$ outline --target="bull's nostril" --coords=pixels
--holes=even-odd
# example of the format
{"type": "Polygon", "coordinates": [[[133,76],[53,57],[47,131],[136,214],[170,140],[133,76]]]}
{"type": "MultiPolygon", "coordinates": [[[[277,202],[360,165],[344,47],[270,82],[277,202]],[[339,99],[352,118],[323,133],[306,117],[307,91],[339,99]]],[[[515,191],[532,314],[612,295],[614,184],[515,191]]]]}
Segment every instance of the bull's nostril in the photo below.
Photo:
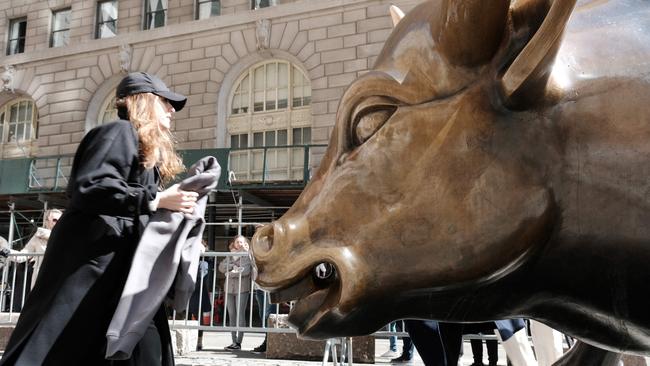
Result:
{"type": "Polygon", "coordinates": [[[254,236],[252,241],[253,251],[261,254],[266,253],[270,251],[273,245],[273,233],[274,235],[273,225],[266,225],[259,229],[258,229],[254,236]]]}

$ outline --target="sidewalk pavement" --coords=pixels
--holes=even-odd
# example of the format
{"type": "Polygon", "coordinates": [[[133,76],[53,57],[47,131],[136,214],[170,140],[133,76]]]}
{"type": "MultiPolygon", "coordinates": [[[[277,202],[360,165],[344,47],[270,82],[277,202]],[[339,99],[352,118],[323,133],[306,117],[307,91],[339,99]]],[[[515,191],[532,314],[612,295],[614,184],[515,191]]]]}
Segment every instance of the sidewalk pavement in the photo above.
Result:
{"type": "MultiPolygon", "coordinates": [[[[203,339],[203,350],[176,357],[176,366],[271,366],[311,366],[322,365],[322,361],[302,361],[288,360],[266,359],[264,354],[253,353],[252,349],[260,345],[264,339],[264,334],[256,333],[249,333],[245,334],[242,345],[242,350],[234,351],[227,351],[223,349],[231,343],[230,333],[220,332],[204,332],[203,339]]],[[[403,363],[391,363],[391,359],[379,357],[389,349],[389,340],[377,338],[375,345],[375,365],[394,365],[425,366],[416,351],[413,361],[403,363]]],[[[470,366],[473,361],[469,342],[464,342],[464,353],[458,366],[470,366]]],[[[499,366],[506,366],[506,358],[503,349],[499,345],[499,366]]],[[[487,364],[487,353],[484,348],[484,364],[487,364]]],[[[398,347],[401,351],[402,342],[398,339],[398,347]]],[[[331,360],[327,365],[332,365],[331,360]]]]}

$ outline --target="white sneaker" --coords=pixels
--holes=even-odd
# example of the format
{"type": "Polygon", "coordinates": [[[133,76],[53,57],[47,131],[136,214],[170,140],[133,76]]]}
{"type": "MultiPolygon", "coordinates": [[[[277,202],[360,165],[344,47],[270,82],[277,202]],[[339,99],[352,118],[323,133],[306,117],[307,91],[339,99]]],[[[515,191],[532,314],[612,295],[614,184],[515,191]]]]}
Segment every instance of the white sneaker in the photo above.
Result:
{"type": "Polygon", "coordinates": [[[384,353],[379,357],[386,358],[391,358],[391,359],[396,357],[400,354],[396,351],[394,351],[388,350],[388,351],[384,353]]]}

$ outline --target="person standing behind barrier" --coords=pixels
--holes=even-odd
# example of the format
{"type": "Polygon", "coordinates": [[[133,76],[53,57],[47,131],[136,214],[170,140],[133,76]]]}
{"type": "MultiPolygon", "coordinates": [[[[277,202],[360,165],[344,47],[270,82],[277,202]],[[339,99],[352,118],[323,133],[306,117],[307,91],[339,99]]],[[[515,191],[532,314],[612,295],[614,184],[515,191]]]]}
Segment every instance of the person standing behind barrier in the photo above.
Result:
{"type": "MultiPolygon", "coordinates": [[[[264,327],[268,326],[268,318],[270,314],[276,313],[278,308],[277,304],[270,304],[270,297],[263,289],[256,288],[254,291],[255,298],[258,305],[258,313],[262,322],[262,326],[264,327]]],[[[253,349],[253,352],[260,353],[265,353],[267,346],[268,333],[266,333],[263,343],[253,349]]]]}
{"type": "MultiPolygon", "coordinates": [[[[24,247],[19,251],[10,249],[10,254],[40,254],[45,253],[48,241],[52,230],[62,215],[62,211],[56,209],[46,210],[44,217],[43,227],[38,228],[36,232],[24,247]]],[[[37,278],[42,261],[42,256],[23,256],[21,255],[8,257],[9,260],[18,263],[23,263],[28,262],[33,265],[33,272],[31,276],[31,283],[30,288],[34,286],[37,278]]]]}
{"type": "Polygon", "coordinates": [[[11,253],[11,250],[7,240],[4,237],[0,236],[0,269],[3,269],[5,264],[6,264],[8,255],[11,253]]]}
{"type": "MultiPolygon", "coordinates": [[[[219,265],[219,271],[227,275],[224,286],[226,290],[226,297],[228,320],[229,326],[234,327],[246,327],[246,307],[251,287],[251,263],[248,255],[244,255],[225,258],[219,265]]],[[[249,248],[249,241],[243,236],[237,235],[229,245],[229,250],[234,253],[241,252],[248,252],[249,248]]],[[[243,339],[244,333],[240,331],[231,331],[232,344],[224,348],[227,350],[239,350],[243,339]]]]}
{"type": "MultiPolygon", "coordinates": [[[[202,241],[201,258],[199,262],[197,278],[195,285],[195,289],[191,296],[188,308],[188,318],[191,320],[198,320],[200,325],[210,325],[210,321],[209,317],[211,313],[212,305],[212,296],[210,290],[209,282],[210,280],[207,275],[209,272],[209,264],[203,255],[207,249],[207,244],[204,239],[202,241]]],[[[199,351],[203,349],[203,330],[198,330],[197,349],[199,351]]]]}
{"type": "Polygon", "coordinates": [[[198,193],[180,190],[176,184],[165,190],[161,187],[184,168],[174,148],[174,139],[170,130],[172,113],[183,108],[187,98],[169,90],[162,80],[153,75],[138,72],[127,74],[117,86],[116,103],[120,120],[100,125],[87,133],[80,143],[74,158],[67,189],[68,207],[52,231],[37,281],[24,306],[1,361],[0,365],[120,365],[173,366],[174,362],[170,332],[164,309],[160,307],[153,320],[147,324],[147,331],[139,338],[129,360],[106,361],[107,331],[119,302],[144,225],[158,208],[189,214],[195,210],[198,193]]]}
{"type": "MultiPolygon", "coordinates": [[[[387,358],[393,358],[397,356],[397,336],[389,336],[389,350],[382,354],[380,357],[387,358]]],[[[390,332],[395,333],[397,330],[397,321],[392,321],[394,322],[390,322],[387,326],[387,331],[390,332]]]]}
{"type": "MultiPolygon", "coordinates": [[[[495,326],[494,322],[484,322],[482,323],[474,323],[465,325],[464,334],[472,333],[481,334],[493,334],[495,326]]],[[[470,341],[474,362],[469,366],[483,366],[483,339],[471,339],[470,341]]],[[[486,339],[485,341],[488,357],[489,366],[496,366],[498,363],[498,341],[494,339],[486,339]]]]}

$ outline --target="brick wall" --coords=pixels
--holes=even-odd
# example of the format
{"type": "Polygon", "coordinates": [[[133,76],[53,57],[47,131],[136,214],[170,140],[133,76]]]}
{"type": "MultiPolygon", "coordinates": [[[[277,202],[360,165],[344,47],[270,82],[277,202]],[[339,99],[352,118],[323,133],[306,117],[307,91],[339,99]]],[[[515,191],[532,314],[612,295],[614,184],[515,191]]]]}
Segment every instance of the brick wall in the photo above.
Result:
{"type": "MultiPolygon", "coordinates": [[[[91,121],[97,118],[97,107],[113,89],[125,71],[121,68],[120,47],[127,45],[131,51],[129,71],[146,71],[159,75],[173,89],[188,96],[187,107],[176,114],[174,127],[181,149],[225,147],[227,139],[223,136],[226,108],[222,111],[218,107],[228,96],[238,75],[259,60],[278,58],[287,59],[304,69],[312,84],[312,139],[314,143],[327,143],[333,127],[338,102],[348,84],[371,67],[392,27],[387,7],[396,1],[347,0],[334,2],[296,1],[254,11],[248,10],[250,0],[227,0],[222,2],[223,15],[205,20],[193,21],[194,5],[191,0],[169,0],[168,26],[146,31],[141,31],[142,2],[137,0],[120,0],[118,37],[98,40],[93,39],[95,0],[47,1],[27,0],[25,6],[14,6],[15,0],[0,2],[0,8],[7,17],[0,17],[0,30],[5,34],[9,18],[27,15],[28,25],[26,53],[0,57],[0,65],[13,65],[16,69],[14,87],[16,93],[31,97],[36,103],[40,114],[36,154],[42,156],[73,153],[91,121]],[[71,45],[55,49],[47,47],[51,8],[72,7],[71,45]],[[269,49],[258,50],[256,44],[256,22],[260,19],[270,19],[269,49]]],[[[407,9],[415,5],[417,1],[405,0],[397,3],[407,9]]],[[[319,163],[321,151],[313,161],[319,163]]]]}

